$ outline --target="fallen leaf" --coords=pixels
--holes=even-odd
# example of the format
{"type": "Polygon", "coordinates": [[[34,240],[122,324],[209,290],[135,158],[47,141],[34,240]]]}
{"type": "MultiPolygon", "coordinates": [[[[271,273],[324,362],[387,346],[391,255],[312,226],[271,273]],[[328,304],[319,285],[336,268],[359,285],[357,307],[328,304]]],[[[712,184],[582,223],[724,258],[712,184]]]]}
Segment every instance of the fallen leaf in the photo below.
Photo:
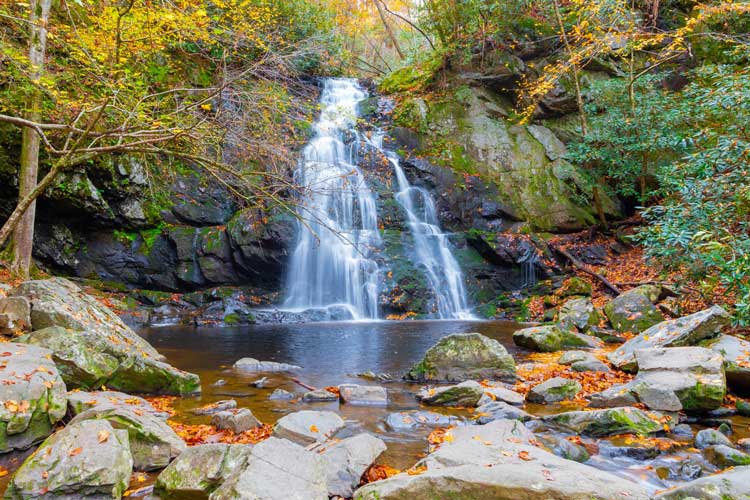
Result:
{"type": "Polygon", "coordinates": [[[109,432],[105,430],[100,430],[97,435],[99,443],[103,443],[107,441],[109,437],[109,432]]]}
{"type": "Polygon", "coordinates": [[[529,452],[524,450],[518,452],[518,457],[523,460],[525,461],[529,461],[534,460],[533,458],[529,456],[529,452]]]}
{"type": "Polygon", "coordinates": [[[75,456],[81,453],[82,452],[82,448],[80,447],[78,447],[69,452],[69,456],[75,456]]]}
{"type": "Polygon", "coordinates": [[[319,430],[314,424],[309,427],[310,432],[317,433],[319,432],[319,430]]]}

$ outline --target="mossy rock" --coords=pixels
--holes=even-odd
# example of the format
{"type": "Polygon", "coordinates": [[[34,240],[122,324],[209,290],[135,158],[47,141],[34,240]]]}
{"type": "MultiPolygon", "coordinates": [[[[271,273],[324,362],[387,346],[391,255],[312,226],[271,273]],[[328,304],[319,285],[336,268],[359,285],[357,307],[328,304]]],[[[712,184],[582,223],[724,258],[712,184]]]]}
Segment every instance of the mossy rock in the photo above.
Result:
{"type": "Polygon", "coordinates": [[[648,412],[632,407],[623,407],[588,411],[579,411],[569,412],[543,417],[545,422],[576,433],[598,437],[625,434],[650,435],[665,430],[663,421],[667,422],[662,415],[656,412],[648,412]]]}
{"type": "Polygon", "coordinates": [[[579,277],[571,277],[565,281],[564,285],[558,292],[560,297],[585,296],[591,296],[593,291],[591,283],[579,277]]]}
{"type": "Polygon", "coordinates": [[[564,331],[556,325],[546,325],[527,328],[516,331],[513,335],[513,340],[516,345],[538,352],[553,352],[569,348],[588,348],[599,347],[601,343],[598,339],[588,336],[569,331],[564,331]]]}
{"type": "Polygon", "coordinates": [[[610,322],[613,328],[619,332],[627,332],[640,333],[653,326],[661,322],[665,319],[661,312],[655,307],[649,298],[638,290],[631,290],[620,295],[605,305],[604,311],[610,322]]]}

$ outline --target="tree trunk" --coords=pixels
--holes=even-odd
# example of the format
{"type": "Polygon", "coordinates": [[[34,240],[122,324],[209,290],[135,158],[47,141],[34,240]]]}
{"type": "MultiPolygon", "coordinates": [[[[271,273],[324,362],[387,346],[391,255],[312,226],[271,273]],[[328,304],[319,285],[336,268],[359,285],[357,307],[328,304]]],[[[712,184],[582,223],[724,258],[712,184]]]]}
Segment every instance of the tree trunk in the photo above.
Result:
{"type": "Polygon", "coordinates": [[[379,0],[373,0],[375,4],[379,14],[381,20],[385,30],[392,42],[396,51],[401,59],[405,59],[405,55],[402,51],[397,39],[386,17],[382,6],[379,0]]]}
{"type": "MultiPolygon", "coordinates": [[[[32,82],[35,87],[31,92],[29,103],[28,119],[37,122],[41,120],[42,97],[40,90],[36,87],[43,73],[47,36],[47,27],[52,0],[30,0],[30,19],[31,29],[29,51],[30,74],[32,82]]],[[[30,269],[33,243],[35,215],[35,200],[32,200],[19,222],[14,232],[12,246],[12,257],[11,272],[23,278],[28,278],[30,269]]],[[[30,195],[37,185],[39,160],[40,140],[36,131],[27,127],[22,131],[22,148],[19,175],[19,202],[30,195]]]]}
{"type": "Polygon", "coordinates": [[[572,70],[576,94],[576,99],[581,127],[582,135],[587,136],[587,122],[580,83],[579,69],[580,68],[578,59],[574,52],[568,37],[561,14],[558,0],[553,0],[554,11],[562,39],[572,66],[572,70]]]}

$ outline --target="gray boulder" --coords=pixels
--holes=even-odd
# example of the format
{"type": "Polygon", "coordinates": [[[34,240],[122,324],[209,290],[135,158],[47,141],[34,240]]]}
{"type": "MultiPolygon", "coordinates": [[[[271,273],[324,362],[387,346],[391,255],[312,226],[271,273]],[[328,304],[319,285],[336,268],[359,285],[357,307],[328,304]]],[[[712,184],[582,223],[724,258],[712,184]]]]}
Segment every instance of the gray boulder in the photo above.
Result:
{"type": "Polygon", "coordinates": [[[338,387],[340,392],[340,398],[345,404],[364,406],[383,406],[387,405],[388,399],[387,392],[384,387],[376,386],[368,386],[352,384],[343,384],[338,387]]]}
{"type": "Polygon", "coordinates": [[[711,463],[721,468],[750,465],[750,455],[736,449],[730,446],[724,445],[716,445],[705,448],[703,452],[706,459],[711,463]]]}
{"type": "Polygon", "coordinates": [[[695,437],[695,446],[700,449],[704,449],[713,446],[717,445],[732,446],[731,441],[722,433],[714,429],[703,429],[698,432],[695,437]]]}
{"type": "Polygon", "coordinates": [[[56,326],[34,331],[18,338],[19,342],[36,345],[50,349],[53,353],[53,359],[69,388],[97,389],[104,385],[110,388],[124,392],[162,394],[194,394],[200,392],[200,382],[198,376],[175,368],[168,364],[147,355],[137,347],[124,341],[119,341],[114,335],[106,335],[93,331],[72,330],[56,326]]]}
{"type": "Polygon", "coordinates": [[[720,335],[716,338],[707,340],[700,344],[707,347],[720,354],[723,358],[726,378],[728,386],[739,393],[746,394],[750,394],[750,342],[730,335],[720,335]]]}
{"type": "Polygon", "coordinates": [[[435,406],[455,406],[472,407],[476,406],[484,394],[484,389],[478,382],[472,381],[467,381],[453,386],[449,386],[433,388],[424,388],[415,395],[422,403],[435,406]]]}
{"type": "Polygon", "coordinates": [[[254,373],[257,372],[285,372],[301,370],[300,366],[285,363],[281,363],[269,361],[262,361],[252,358],[242,358],[235,362],[233,366],[237,370],[244,372],[254,373]]]}
{"type": "Polygon", "coordinates": [[[574,363],[584,361],[590,361],[598,359],[594,355],[588,352],[579,350],[572,350],[570,351],[565,351],[558,359],[557,363],[563,365],[571,365],[574,363]]]}
{"type": "Polygon", "coordinates": [[[364,433],[330,444],[323,444],[313,449],[324,460],[327,473],[327,487],[329,495],[350,498],[358,485],[364,473],[386,449],[385,443],[380,439],[366,433],[364,433]]]}
{"type": "Polygon", "coordinates": [[[168,413],[160,411],[155,408],[146,400],[140,397],[114,391],[100,391],[86,392],[76,390],[68,392],[68,405],[71,411],[74,416],[87,410],[95,407],[100,410],[121,407],[129,408],[135,411],[148,413],[158,418],[165,420],[169,417],[168,413]]]}
{"type": "Polygon", "coordinates": [[[561,436],[549,435],[539,436],[539,441],[554,454],[560,457],[577,462],[583,463],[590,459],[590,454],[584,446],[573,443],[561,436]]]}
{"type": "Polygon", "coordinates": [[[750,499],[750,465],[736,468],[723,473],[700,478],[656,495],[654,500],[746,500],[750,499]]]}
{"type": "Polygon", "coordinates": [[[592,359],[588,360],[575,362],[570,365],[572,370],[578,372],[600,372],[605,373],[610,372],[609,367],[598,359],[592,359]]]}
{"type": "Polygon", "coordinates": [[[575,380],[559,377],[554,377],[534,386],[527,394],[526,401],[533,403],[552,403],[574,398],[582,389],[581,384],[575,380]]]}
{"type": "Polygon", "coordinates": [[[328,482],[326,463],[321,456],[287,440],[271,437],[252,447],[250,455],[245,466],[239,469],[209,496],[210,500],[248,500],[252,499],[275,500],[328,500],[327,486],[328,482]]]}
{"type": "Polygon", "coordinates": [[[66,412],[66,387],[54,363],[50,360],[51,352],[44,348],[9,342],[0,344],[0,423],[0,453],[28,448],[50,435],[56,423],[62,419],[66,412]]]}
{"type": "Polygon", "coordinates": [[[447,427],[456,425],[460,420],[458,417],[441,414],[434,412],[419,410],[411,410],[409,411],[390,413],[386,419],[386,426],[390,429],[397,431],[405,431],[415,429],[421,427],[447,427]]]}
{"type": "Polygon", "coordinates": [[[31,328],[30,309],[30,302],[24,297],[9,297],[5,298],[0,298],[0,335],[11,335],[31,328]]]}
{"type": "Polygon", "coordinates": [[[547,325],[545,326],[532,327],[519,330],[513,333],[513,340],[516,345],[538,352],[553,352],[562,350],[568,348],[590,348],[601,347],[602,343],[596,338],[568,331],[564,331],[555,325],[547,325]]]}
{"type": "Polygon", "coordinates": [[[241,408],[222,411],[213,415],[210,423],[215,426],[220,430],[229,430],[236,434],[238,434],[257,427],[261,425],[260,421],[256,418],[250,410],[246,408],[241,408]]]}
{"type": "Polygon", "coordinates": [[[631,390],[631,384],[619,384],[610,387],[598,393],[591,394],[588,398],[590,403],[590,407],[595,408],[612,408],[630,406],[639,402],[631,390]]]}
{"type": "Polygon", "coordinates": [[[711,350],[699,347],[672,347],[664,348],[641,349],[635,352],[636,360],[639,369],[638,374],[631,384],[631,389],[641,402],[651,409],[666,411],[709,411],[720,407],[726,393],[726,384],[723,368],[723,359],[721,355],[711,350]]]}
{"type": "Polygon", "coordinates": [[[485,395],[492,401],[499,401],[518,406],[523,405],[525,400],[523,395],[519,393],[503,387],[485,387],[484,390],[485,395]]]}
{"type": "Polygon", "coordinates": [[[443,338],[428,350],[422,360],[413,367],[404,377],[409,380],[422,381],[436,381],[459,382],[469,380],[496,379],[512,379],[515,375],[515,364],[513,359],[499,342],[477,333],[449,335],[443,338]]]}
{"type": "Polygon", "coordinates": [[[337,432],[344,427],[344,422],[342,418],[335,413],[328,411],[316,411],[306,410],[304,411],[294,412],[279,419],[274,427],[273,434],[276,437],[286,439],[294,442],[305,445],[324,442],[330,438],[337,432]]]}
{"type": "Polygon", "coordinates": [[[712,337],[720,333],[722,329],[730,324],[731,317],[721,306],[712,306],[712,307],[684,317],[656,324],[621,346],[616,350],[609,354],[608,359],[615,366],[626,371],[635,371],[637,367],[635,356],[636,350],[657,347],[678,347],[695,345],[702,340],[712,337]]]}
{"type": "Polygon", "coordinates": [[[305,402],[329,402],[338,401],[340,396],[334,393],[328,391],[324,389],[318,389],[318,390],[306,392],[301,399],[305,402]]]}
{"type": "Polygon", "coordinates": [[[513,420],[519,420],[525,422],[534,419],[534,416],[517,407],[501,401],[494,401],[478,407],[474,414],[477,423],[483,425],[493,421],[506,419],[513,420]]]}
{"type": "Polygon", "coordinates": [[[269,400],[274,401],[286,401],[294,399],[296,396],[292,393],[283,389],[278,388],[273,391],[269,396],[269,400]]]}
{"type": "Polygon", "coordinates": [[[619,332],[630,332],[639,333],[658,323],[664,321],[663,315],[653,304],[650,299],[639,290],[637,289],[623,293],[605,305],[604,311],[613,328],[619,332]]]}
{"type": "Polygon", "coordinates": [[[188,498],[195,499],[205,499],[229,477],[246,466],[252,449],[250,445],[207,444],[188,448],[159,474],[155,486],[155,492],[164,500],[176,500],[188,498]]]}
{"type": "Polygon", "coordinates": [[[602,409],[588,411],[577,411],[561,413],[542,417],[541,420],[546,423],[574,433],[595,436],[607,436],[621,434],[628,434],[647,435],[659,432],[664,430],[663,416],[656,412],[646,412],[637,408],[629,407],[602,409]]]}
{"type": "Polygon", "coordinates": [[[27,458],[13,477],[5,494],[6,499],[21,500],[30,498],[57,499],[91,498],[95,499],[120,498],[128,485],[132,471],[133,462],[131,457],[127,431],[115,429],[105,420],[88,420],[70,424],[44,441],[38,450],[27,458]]]}
{"type": "Polygon", "coordinates": [[[562,330],[567,331],[576,329],[583,332],[587,331],[590,327],[598,325],[600,321],[600,315],[589,298],[574,298],[567,301],[560,306],[558,314],[558,324],[562,330]]]}

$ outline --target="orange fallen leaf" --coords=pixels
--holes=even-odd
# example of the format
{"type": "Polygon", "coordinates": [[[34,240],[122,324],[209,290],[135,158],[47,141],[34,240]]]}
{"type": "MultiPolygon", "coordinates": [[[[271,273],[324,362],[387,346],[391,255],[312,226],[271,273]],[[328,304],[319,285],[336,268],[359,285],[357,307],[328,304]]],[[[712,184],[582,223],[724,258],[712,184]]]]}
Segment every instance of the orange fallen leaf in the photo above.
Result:
{"type": "Polygon", "coordinates": [[[317,433],[319,432],[319,430],[314,424],[309,427],[310,432],[317,433]]]}
{"type": "Polygon", "coordinates": [[[97,435],[99,443],[103,443],[107,441],[109,437],[109,432],[105,430],[100,430],[97,435]]]}
{"type": "Polygon", "coordinates": [[[407,470],[407,474],[413,476],[422,474],[427,471],[427,467],[425,466],[420,466],[416,467],[416,466],[407,470]]]}
{"type": "Polygon", "coordinates": [[[1,477],[5,476],[9,474],[9,472],[5,467],[1,466],[0,467],[0,477],[1,477]]]}
{"type": "Polygon", "coordinates": [[[69,452],[69,456],[75,456],[81,453],[82,452],[82,448],[80,447],[78,447],[69,452]]]}
{"type": "Polygon", "coordinates": [[[524,450],[518,452],[518,457],[523,460],[525,461],[529,461],[534,460],[531,456],[530,458],[529,452],[524,450]]]}

